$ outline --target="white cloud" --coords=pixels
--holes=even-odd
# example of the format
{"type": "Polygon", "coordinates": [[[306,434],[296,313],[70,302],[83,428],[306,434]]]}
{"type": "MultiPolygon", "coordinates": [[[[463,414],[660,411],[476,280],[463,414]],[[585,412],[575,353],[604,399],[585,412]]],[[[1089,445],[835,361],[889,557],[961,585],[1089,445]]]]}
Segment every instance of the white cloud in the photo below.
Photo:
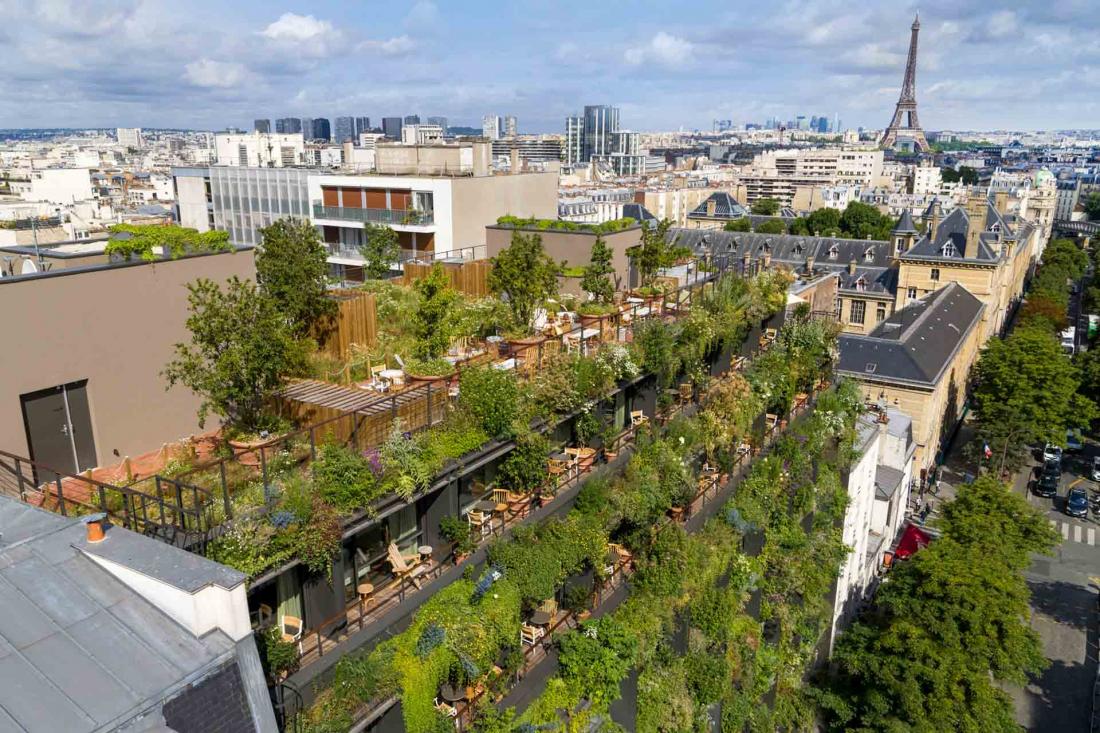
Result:
{"type": "Polygon", "coordinates": [[[866,43],[850,50],[841,55],[842,60],[856,67],[871,70],[882,70],[897,69],[900,74],[904,68],[906,61],[905,54],[891,50],[878,43],[866,43]]]}
{"type": "Polygon", "coordinates": [[[694,44],[683,38],[660,31],[646,44],[628,48],[624,54],[625,61],[631,65],[640,65],[646,62],[669,67],[676,67],[685,65],[691,61],[694,53],[694,44]]]}
{"type": "Polygon", "coordinates": [[[1015,12],[1009,10],[1005,10],[993,14],[990,18],[987,27],[990,37],[995,38],[1004,38],[1014,34],[1017,29],[1017,21],[1015,12]]]}
{"type": "Polygon", "coordinates": [[[233,62],[221,62],[205,58],[186,64],[184,79],[194,86],[209,88],[228,88],[238,86],[249,78],[250,74],[244,65],[233,62]]]}
{"type": "Polygon", "coordinates": [[[303,43],[321,40],[325,37],[335,33],[335,30],[330,22],[316,19],[313,15],[304,16],[293,13],[287,12],[266,27],[260,34],[272,40],[296,43],[303,43]]]}
{"type": "Polygon", "coordinates": [[[416,48],[416,44],[407,34],[384,40],[367,40],[362,42],[358,45],[357,50],[377,53],[386,56],[398,56],[408,54],[416,48]]]}

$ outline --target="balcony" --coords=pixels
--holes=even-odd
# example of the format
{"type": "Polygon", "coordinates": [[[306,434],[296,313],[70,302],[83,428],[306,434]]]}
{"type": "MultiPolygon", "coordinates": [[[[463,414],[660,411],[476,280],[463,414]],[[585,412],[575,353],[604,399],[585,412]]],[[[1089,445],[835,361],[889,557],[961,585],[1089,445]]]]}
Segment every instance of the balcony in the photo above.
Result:
{"type": "Polygon", "coordinates": [[[430,226],[434,224],[434,213],[430,211],[342,207],[328,207],[314,201],[313,206],[313,218],[318,219],[325,219],[364,223],[395,225],[430,226]]]}

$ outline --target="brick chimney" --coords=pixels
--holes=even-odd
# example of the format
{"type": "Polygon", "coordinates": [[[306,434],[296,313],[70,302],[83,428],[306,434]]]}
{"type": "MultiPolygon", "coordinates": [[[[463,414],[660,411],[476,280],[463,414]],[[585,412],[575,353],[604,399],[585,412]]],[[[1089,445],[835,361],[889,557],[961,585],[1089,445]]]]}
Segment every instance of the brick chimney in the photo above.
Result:
{"type": "Polygon", "coordinates": [[[815,259],[812,255],[806,258],[805,268],[808,275],[812,275],[814,271],[815,259]]]}
{"type": "Polygon", "coordinates": [[[853,276],[856,272],[856,261],[854,258],[849,261],[848,268],[848,274],[853,276]]]}
{"type": "Polygon", "coordinates": [[[706,202],[706,215],[713,217],[716,212],[716,202],[713,198],[709,198],[706,202]]]}
{"type": "Polygon", "coordinates": [[[970,195],[966,203],[966,213],[968,220],[964,256],[969,259],[977,258],[979,250],[980,235],[985,231],[987,204],[987,199],[975,192],[970,195]]]}
{"type": "Polygon", "coordinates": [[[994,205],[996,210],[1003,216],[1007,214],[1008,198],[1008,192],[1004,191],[997,191],[994,195],[994,205]]]}
{"type": "Polygon", "coordinates": [[[929,237],[934,243],[942,214],[942,210],[938,200],[934,200],[931,206],[929,237]]]}

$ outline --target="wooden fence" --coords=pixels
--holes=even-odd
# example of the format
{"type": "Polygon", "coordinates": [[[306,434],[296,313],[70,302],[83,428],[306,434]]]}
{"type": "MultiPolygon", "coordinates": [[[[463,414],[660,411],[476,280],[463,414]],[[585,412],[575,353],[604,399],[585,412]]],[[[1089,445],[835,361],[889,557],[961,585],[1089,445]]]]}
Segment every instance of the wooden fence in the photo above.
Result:
{"type": "Polygon", "coordinates": [[[332,290],[329,295],[337,304],[338,308],[335,316],[317,339],[326,352],[340,359],[348,359],[350,344],[374,345],[377,335],[377,324],[375,294],[356,290],[332,290]]]}
{"type": "MultiPolygon", "coordinates": [[[[489,296],[487,278],[492,264],[487,260],[474,260],[469,262],[457,263],[451,263],[443,262],[439,263],[448,275],[452,286],[460,292],[478,298],[489,296]]],[[[403,266],[402,284],[408,286],[429,274],[433,265],[424,263],[405,262],[403,266]]]]}

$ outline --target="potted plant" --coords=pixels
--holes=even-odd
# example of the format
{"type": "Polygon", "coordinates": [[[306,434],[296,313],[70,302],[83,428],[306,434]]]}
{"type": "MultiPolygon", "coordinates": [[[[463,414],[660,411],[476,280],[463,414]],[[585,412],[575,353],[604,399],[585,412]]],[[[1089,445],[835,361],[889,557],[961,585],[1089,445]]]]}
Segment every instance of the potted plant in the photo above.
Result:
{"type": "Polygon", "coordinates": [[[427,359],[415,358],[406,360],[404,364],[404,372],[410,382],[432,382],[448,380],[456,375],[456,367],[445,359],[436,357],[427,359]]]}
{"type": "Polygon", "coordinates": [[[456,565],[462,562],[477,546],[467,522],[458,517],[449,515],[442,518],[439,526],[441,535],[452,544],[456,565]]]}
{"type": "Polygon", "coordinates": [[[511,245],[491,260],[492,268],[488,276],[488,286],[494,294],[506,298],[517,333],[508,341],[528,345],[523,339],[534,335],[534,320],[540,305],[557,293],[560,267],[544,250],[541,238],[538,234],[525,234],[517,230],[512,232],[511,245]]]}
{"type": "Polygon", "coordinates": [[[594,462],[596,451],[593,445],[597,440],[602,439],[604,432],[604,426],[601,420],[590,410],[582,413],[577,419],[574,426],[574,430],[579,446],[578,460],[582,471],[591,467],[594,462]]]}

